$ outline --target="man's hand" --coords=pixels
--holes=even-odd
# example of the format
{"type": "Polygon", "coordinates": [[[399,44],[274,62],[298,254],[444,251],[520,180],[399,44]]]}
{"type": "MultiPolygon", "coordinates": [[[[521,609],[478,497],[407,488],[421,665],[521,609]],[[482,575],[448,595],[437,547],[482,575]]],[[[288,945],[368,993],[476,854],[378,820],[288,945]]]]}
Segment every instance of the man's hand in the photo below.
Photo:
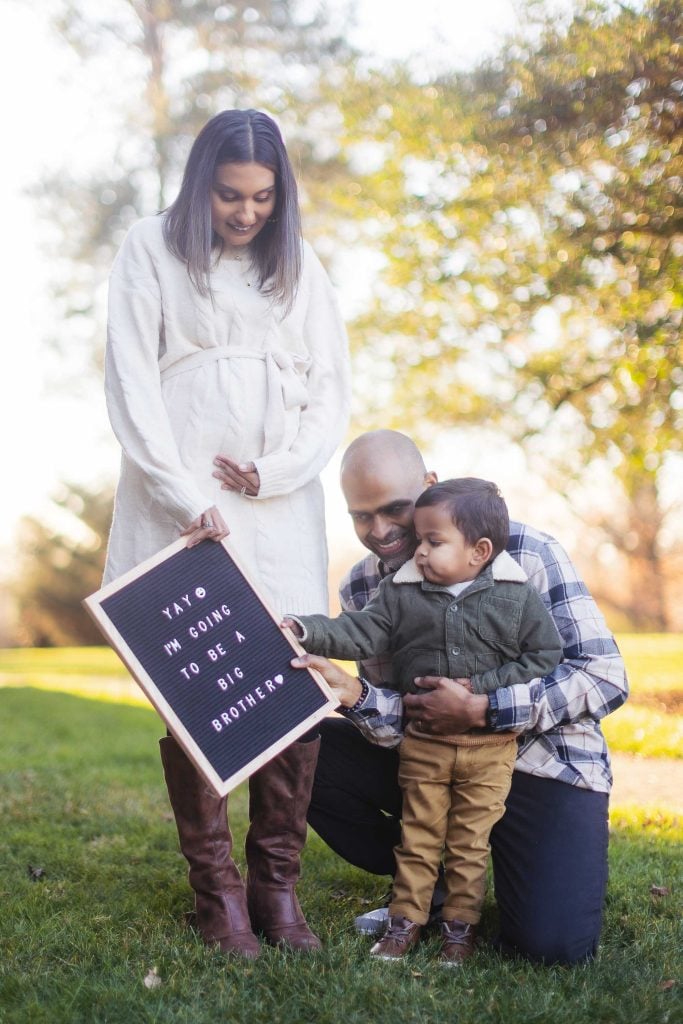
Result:
{"type": "Polygon", "coordinates": [[[317,670],[323,677],[332,690],[342,706],[348,708],[353,706],[358,700],[362,692],[362,687],[359,679],[352,676],[340,667],[322,656],[306,654],[295,658],[289,663],[296,668],[308,668],[317,670]]]}
{"type": "Polygon", "coordinates": [[[406,714],[409,719],[421,732],[442,735],[466,732],[472,728],[485,726],[488,701],[487,695],[473,694],[457,680],[441,677],[428,676],[415,678],[416,685],[425,690],[425,694],[406,694],[403,699],[406,714]]]}
{"type": "Polygon", "coordinates": [[[455,677],[454,682],[464,687],[468,692],[473,693],[473,687],[472,689],[471,679],[466,677],[455,677]]]}

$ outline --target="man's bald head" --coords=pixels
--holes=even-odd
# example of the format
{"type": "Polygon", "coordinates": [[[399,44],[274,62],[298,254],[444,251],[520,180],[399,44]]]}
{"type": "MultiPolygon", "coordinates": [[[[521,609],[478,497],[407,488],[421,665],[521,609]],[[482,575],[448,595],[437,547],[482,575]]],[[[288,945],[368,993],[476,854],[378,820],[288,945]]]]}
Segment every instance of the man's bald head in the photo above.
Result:
{"type": "Polygon", "coordinates": [[[415,539],[412,526],[414,503],[425,488],[437,481],[435,474],[427,472],[422,456],[414,442],[404,434],[391,430],[378,430],[362,434],[352,442],[343,456],[341,470],[341,484],[356,531],[361,542],[392,568],[396,568],[414,553],[415,539]]]}
{"type": "Polygon", "coordinates": [[[343,457],[341,467],[342,488],[345,476],[361,473],[379,473],[386,472],[389,466],[392,472],[397,472],[400,468],[405,475],[411,475],[422,483],[426,472],[424,460],[415,443],[406,435],[395,430],[382,429],[362,434],[349,445],[343,457]]]}

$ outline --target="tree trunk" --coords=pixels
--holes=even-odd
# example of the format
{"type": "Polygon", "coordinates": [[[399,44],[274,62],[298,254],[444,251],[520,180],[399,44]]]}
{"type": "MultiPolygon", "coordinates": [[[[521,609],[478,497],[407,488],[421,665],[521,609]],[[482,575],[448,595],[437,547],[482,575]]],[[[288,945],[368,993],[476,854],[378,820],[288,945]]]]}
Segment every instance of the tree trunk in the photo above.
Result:
{"type": "Polygon", "coordinates": [[[628,575],[628,612],[636,631],[666,632],[669,627],[664,591],[665,575],[660,551],[659,540],[663,519],[655,477],[639,476],[634,482],[627,511],[627,529],[622,541],[622,550],[627,557],[628,575]]]}

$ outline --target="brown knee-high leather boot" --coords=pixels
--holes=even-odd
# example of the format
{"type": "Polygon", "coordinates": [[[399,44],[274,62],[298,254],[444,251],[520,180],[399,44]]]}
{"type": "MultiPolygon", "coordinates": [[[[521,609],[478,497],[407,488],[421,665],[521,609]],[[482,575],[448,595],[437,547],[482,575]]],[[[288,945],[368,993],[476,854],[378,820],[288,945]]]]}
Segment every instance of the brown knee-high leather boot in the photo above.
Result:
{"type": "Polygon", "coordinates": [[[261,932],[270,944],[280,944],[299,951],[313,951],[321,948],[321,942],[308,927],[297,898],[295,887],[300,875],[300,854],[306,839],[306,819],[320,743],[319,739],[305,743],[296,742],[267,764],[250,778],[250,826],[246,841],[248,906],[253,929],[261,932]]]}
{"type": "Polygon", "coordinates": [[[243,883],[238,870],[231,857],[232,839],[227,820],[227,798],[218,797],[204,780],[173,737],[160,739],[160,751],[169,796],[176,822],[181,850],[189,865],[189,883],[195,894],[196,927],[206,945],[218,945],[223,952],[234,953],[253,959],[259,955],[259,943],[251,928],[243,883]]]}

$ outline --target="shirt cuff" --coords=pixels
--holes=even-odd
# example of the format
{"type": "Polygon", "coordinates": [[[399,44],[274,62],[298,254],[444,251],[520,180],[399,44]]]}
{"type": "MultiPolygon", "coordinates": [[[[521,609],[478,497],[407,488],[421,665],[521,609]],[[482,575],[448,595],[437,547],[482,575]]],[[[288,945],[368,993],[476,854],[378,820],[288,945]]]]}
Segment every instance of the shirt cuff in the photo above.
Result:
{"type": "Polygon", "coordinates": [[[488,694],[489,707],[486,714],[487,726],[494,731],[508,731],[519,727],[516,720],[516,708],[511,696],[509,688],[503,687],[488,694]]]}

